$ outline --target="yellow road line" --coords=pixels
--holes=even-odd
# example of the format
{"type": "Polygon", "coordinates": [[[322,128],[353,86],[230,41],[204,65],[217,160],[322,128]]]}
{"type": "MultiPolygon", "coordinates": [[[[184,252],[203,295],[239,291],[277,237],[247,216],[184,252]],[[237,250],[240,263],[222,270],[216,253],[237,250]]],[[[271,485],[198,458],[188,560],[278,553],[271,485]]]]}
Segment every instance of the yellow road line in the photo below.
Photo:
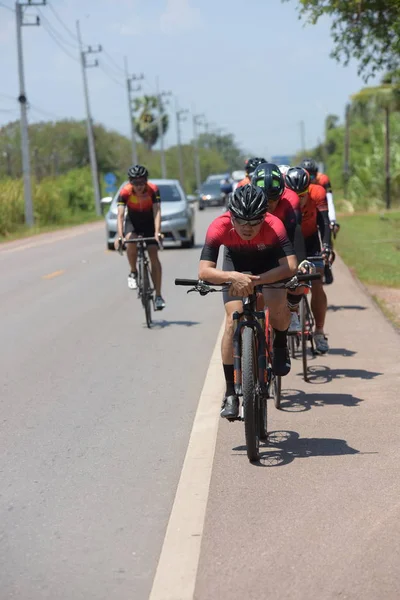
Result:
{"type": "Polygon", "coordinates": [[[42,279],[52,279],[61,275],[66,271],[62,270],[59,270],[54,272],[53,272],[49,274],[42,276],[42,279]]]}

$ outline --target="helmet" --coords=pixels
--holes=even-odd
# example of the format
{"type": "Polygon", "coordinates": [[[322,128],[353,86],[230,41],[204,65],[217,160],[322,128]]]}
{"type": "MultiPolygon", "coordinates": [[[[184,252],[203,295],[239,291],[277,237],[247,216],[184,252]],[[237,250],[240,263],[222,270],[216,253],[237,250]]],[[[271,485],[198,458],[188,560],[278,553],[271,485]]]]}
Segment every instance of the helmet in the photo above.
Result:
{"type": "Polygon", "coordinates": [[[308,171],[311,177],[315,177],[317,174],[318,170],[318,166],[314,159],[310,158],[306,158],[301,162],[300,166],[308,171]]]}
{"type": "Polygon", "coordinates": [[[278,165],[279,170],[280,170],[283,175],[286,175],[287,171],[291,168],[290,167],[289,165],[278,165]]]}
{"type": "Polygon", "coordinates": [[[300,194],[306,191],[310,183],[310,175],[308,171],[304,168],[300,167],[293,167],[288,170],[286,177],[286,186],[290,189],[299,194],[300,194]]]}
{"type": "Polygon", "coordinates": [[[254,157],[249,159],[246,163],[245,168],[247,175],[251,176],[259,164],[266,163],[266,161],[264,158],[254,157]]]}
{"type": "Polygon", "coordinates": [[[148,171],[145,166],[139,165],[134,165],[128,169],[128,175],[129,179],[149,178],[148,177],[148,171]]]}
{"type": "Polygon", "coordinates": [[[245,186],[239,187],[229,195],[228,209],[234,217],[249,220],[254,220],[266,215],[268,208],[268,200],[262,189],[250,184],[246,184],[245,186]]]}
{"type": "Polygon", "coordinates": [[[263,189],[269,200],[276,200],[283,194],[285,187],[285,182],[282,174],[277,165],[270,163],[264,163],[259,165],[253,173],[252,184],[263,189]]]}

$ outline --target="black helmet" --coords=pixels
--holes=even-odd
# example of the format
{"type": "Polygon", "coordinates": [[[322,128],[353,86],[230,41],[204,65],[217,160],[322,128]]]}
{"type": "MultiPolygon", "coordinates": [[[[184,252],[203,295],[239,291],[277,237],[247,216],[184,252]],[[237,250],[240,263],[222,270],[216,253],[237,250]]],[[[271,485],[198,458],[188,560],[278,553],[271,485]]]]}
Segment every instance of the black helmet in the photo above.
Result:
{"type": "Polygon", "coordinates": [[[148,171],[145,166],[139,165],[134,165],[128,169],[128,175],[129,179],[131,179],[148,178],[148,171]]]}
{"type": "Polygon", "coordinates": [[[266,159],[257,157],[253,157],[248,159],[245,166],[246,173],[250,176],[255,170],[259,164],[266,163],[266,159]]]}
{"type": "Polygon", "coordinates": [[[287,187],[297,193],[300,194],[306,191],[310,183],[310,176],[309,171],[302,167],[292,167],[287,171],[286,176],[285,182],[287,187]]]}
{"type": "Polygon", "coordinates": [[[262,189],[251,184],[247,184],[243,186],[236,188],[235,192],[231,193],[229,197],[228,209],[234,217],[247,220],[255,220],[265,215],[268,209],[268,200],[262,189]]]}
{"type": "Polygon", "coordinates": [[[253,173],[252,184],[263,189],[269,200],[276,200],[283,194],[285,187],[285,181],[283,175],[277,165],[270,163],[264,163],[259,165],[253,173]]]}
{"type": "Polygon", "coordinates": [[[311,177],[315,177],[317,174],[318,170],[318,166],[314,159],[310,158],[306,158],[301,162],[300,166],[308,171],[311,177]]]}

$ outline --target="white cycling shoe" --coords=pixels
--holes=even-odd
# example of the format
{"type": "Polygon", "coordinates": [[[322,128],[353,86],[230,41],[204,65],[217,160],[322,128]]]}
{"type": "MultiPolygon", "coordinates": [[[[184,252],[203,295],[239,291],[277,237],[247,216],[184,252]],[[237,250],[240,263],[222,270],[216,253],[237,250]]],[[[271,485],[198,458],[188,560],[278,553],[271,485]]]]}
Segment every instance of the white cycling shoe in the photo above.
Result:
{"type": "Polygon", "coordinates": [[[301,328],[299,316],[297,312],[291,312],[291,319],[290,324],[288,329],[288,333],[297,333],[301,331],[301,328]]]}
{"type": "Polygon", "coordinates": [[[324,354],[328,352],[329,351],[329,347],[326,336],[322,333],[315,333],[313,334],[313,338],[315,345],[315,351],[320,354],[324,354]]]}
{"type": "Polygon", "coordinates": [[[134,290],[138,288],[137,280],[137,276],[136,274],[131,272],[128,277],[128,285],[129,289],[134,290]]]}

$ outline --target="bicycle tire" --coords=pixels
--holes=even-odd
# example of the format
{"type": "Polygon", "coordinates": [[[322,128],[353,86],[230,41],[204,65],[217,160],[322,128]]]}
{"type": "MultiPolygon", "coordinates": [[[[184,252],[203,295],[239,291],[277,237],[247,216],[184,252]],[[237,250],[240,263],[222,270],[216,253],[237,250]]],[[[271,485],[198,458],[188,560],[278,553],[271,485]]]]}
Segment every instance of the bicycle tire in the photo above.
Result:
{"type": "Polygon", "coordinates": [[[302,298],[300,305],[300,315],[301,337],[301,345],[302,359],[303,375],[304,381],[308,381],[307,353],[307,341],[308,335],[306,330],[307,307],[305,298],[302,298]]]}
{"type": "Polygon", "coordinates": [[[293,358],[294,359],[296,354],[295,343],[295,335],[291,335],[289,336],[290,344],[290,350],[291,358],[293,358]]]}
{"type": "Polygon", "coordinates": [[[150,278],[148,269],[148,265],[144,265],[143,293],[145,314],[147,327],[150,328],[152,324],[151,309],[151,305],[152,301],[150,287],[150,278]]]}
{"type": "Polygon", "coordinates": [[[281,408],[281,376],[279,376],[273,375],[273,389],[274,403],[276,408],[279,409],[281,408]]]}
{"type": "Polygon", "coordinates": [[[259,452],[259,437],[260,427],[259,400],[256,388],[257,384],[257,380],[256,373],[257,373],[255,335],[252,327],[244,327],[242,334],[242,385],[246,446],[247,450],[247,455],[250,462],[258,461],[260,457],[259,452]]]}

